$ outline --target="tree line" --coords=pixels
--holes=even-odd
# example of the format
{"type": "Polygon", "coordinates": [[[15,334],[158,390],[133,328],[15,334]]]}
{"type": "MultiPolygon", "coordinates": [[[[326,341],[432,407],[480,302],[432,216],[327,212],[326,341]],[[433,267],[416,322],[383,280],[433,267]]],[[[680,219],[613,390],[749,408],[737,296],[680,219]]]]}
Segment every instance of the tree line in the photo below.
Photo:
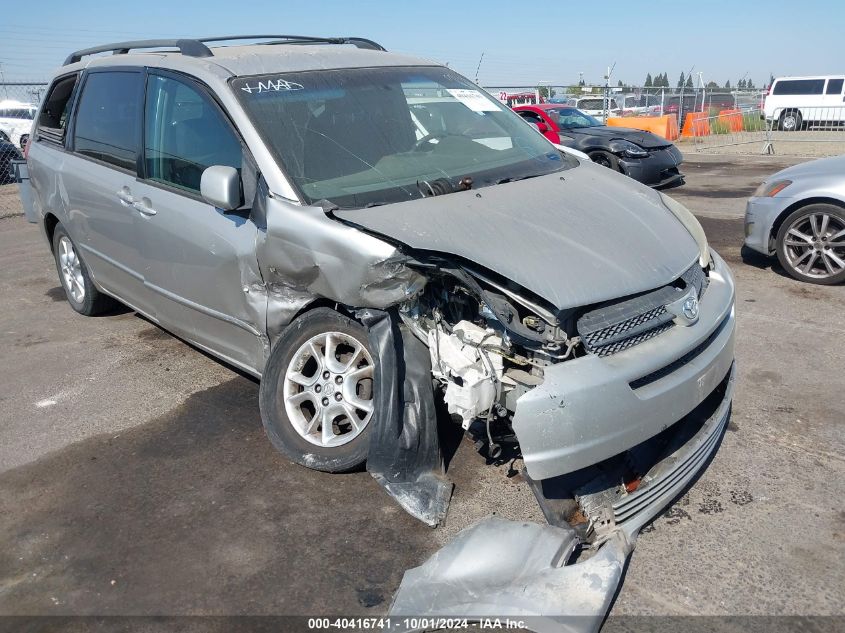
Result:
{"type": "MultiPolygon", "coordinates": [[[[661,88],[659,87],[672,88],[666,72],[653,76],[648,72],[643,86],[647,88],[652,87],[661,88]]],[[[681,72],[675,87],[679,89],[682,87],[687,88],[694,88],[693,75],[685,76],[685,72],[681,72]]],[[[741,90],[753,90],[757,89],[752,79],[741,78],[735,85],[736,89],[741,90]]],[[[723,88],[728,90],[733,89],[731,81],[727,80],[723,86],[714,81],[710,81],[705,85],[709,89],[723,88]]],[[[774,76],[770,77],[769,86],[774,80],[774,76]]]]}

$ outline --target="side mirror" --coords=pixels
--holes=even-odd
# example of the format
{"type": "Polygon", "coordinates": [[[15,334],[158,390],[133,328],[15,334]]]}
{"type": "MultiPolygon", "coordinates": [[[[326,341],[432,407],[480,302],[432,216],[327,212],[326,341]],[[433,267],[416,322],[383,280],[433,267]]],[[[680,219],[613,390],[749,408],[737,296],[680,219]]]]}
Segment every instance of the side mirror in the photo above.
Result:
{"type": "Polygon", "coordinates": [[[546,123],[542,122],[538,123],[535,123],[536,127],[540,133],[545,133],[549,131],[549,127],[546,123]]]}
{"type": "Polygon", "coordinates": [[[243,204],[243,200],[240,177],[236,169],[229,166],[216,165],[207,168],[202,172],[200,187],[200,193],[205,201],[225,211],[230,211],[238,208],[243,204]]]}

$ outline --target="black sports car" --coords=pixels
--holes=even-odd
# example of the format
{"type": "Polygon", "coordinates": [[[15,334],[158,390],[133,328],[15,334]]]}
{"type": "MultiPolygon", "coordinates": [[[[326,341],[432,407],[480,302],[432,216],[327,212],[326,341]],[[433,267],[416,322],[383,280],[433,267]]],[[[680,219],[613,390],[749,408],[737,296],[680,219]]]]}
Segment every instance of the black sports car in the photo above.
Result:
{"type": "Polygon", "coordinates": [[[595,118],[572,107],[559,104],[547,103],[536,105],[517,106],[513,109],[522,117],[534,125],[552,142],[579,150],[589,155],[594,162],[619,171],[647,185],[654,187],[665,187],[683,184],[683,175],[678,169],[684,158],[677,147],[669,141],[655,134],[635,129],[605,126],[595,118]]]}

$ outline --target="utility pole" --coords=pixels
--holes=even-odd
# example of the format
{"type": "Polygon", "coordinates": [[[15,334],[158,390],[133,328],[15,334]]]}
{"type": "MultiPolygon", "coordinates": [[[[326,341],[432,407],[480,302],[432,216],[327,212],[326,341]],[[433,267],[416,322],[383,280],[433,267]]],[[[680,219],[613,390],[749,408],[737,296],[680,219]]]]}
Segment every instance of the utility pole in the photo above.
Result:
{"type": "Polygon", "coordinates": [[[616,62],[614,62],[612,66],[607,68],[607,72],[604,78],[605,80],[604,94],[603,105],[604,123],[606,124],[608,116],[609,103],[610,99],[610,84],[609,84],[612,73],[615,68],[616,62]]]}
{"type": "Polygon", "coordinates": [[[8,88],[6,84],[5,78],[3,70],[3,62],[0,62],[0,82],[3,86],[4,92],[5,97],[8,99],[8,88]]]}
{"type": "Polygon", "coordinates": [[[477,67],[475,75],[475,83],[478,84],[479,78],[479,74],[482,61],[485,53],[483,52],[482,51],[477,67]]]}

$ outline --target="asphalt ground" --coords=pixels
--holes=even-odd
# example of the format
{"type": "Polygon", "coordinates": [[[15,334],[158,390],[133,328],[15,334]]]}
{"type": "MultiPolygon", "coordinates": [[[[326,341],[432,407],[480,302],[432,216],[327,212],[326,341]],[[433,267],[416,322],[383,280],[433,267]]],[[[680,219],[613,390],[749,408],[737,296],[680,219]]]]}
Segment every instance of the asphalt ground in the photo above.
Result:
{"type": "MultiPolygon", "coordinates": [[[[465,438],[448,463],[456,491],[445,525],[433,530],[405,515],[368,474],[327,475],[289,464],[272,449],[261,428],[257,404],[258,384],[127,310],[96,318],[79,317],[65,302],[48,248],[36,227],[13,215],[0,219],[0,487],[0,615],[111,615],[384,614],[406,568],[418,565],[464,527],[488,515],[543,521],[538,508],[521,477],[508,477],[508,468],[489,466],[465,438]]],[[[692,156],[684,166],[688,184],[669,192],[698,214],[712,244],[728,262],[737,278],[738,382],[731,422],[716,457],[691,489],[641,533],[612,612],[616,615],[845,615],[845,450],[845,350],[845,288],[812,286],[793,281],[771,260],[741,257],[743,202],[765,176],[800,159],[692,156]]]]}

